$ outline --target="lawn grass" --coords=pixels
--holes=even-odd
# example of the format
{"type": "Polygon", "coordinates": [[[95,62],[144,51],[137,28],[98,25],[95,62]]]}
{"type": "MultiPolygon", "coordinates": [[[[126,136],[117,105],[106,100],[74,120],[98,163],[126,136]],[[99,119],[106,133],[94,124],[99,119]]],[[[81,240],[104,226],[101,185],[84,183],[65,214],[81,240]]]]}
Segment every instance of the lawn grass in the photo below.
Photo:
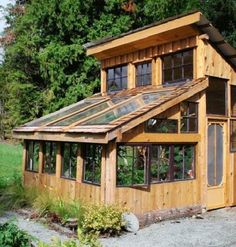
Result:
{"type": "Polygon", "coordinates": [[[22,145],[18,144],[0,143],[0,186],[6,184],[8,184],[14,177],[15,176],[20,176],[21,174],[22,153],[22,145]]]}

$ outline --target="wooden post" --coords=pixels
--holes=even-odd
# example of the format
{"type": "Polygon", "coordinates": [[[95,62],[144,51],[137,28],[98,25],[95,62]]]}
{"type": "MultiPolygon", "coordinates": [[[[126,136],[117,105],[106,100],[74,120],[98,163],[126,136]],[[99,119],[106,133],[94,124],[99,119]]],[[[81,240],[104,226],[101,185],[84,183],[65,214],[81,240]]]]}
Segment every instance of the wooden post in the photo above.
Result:
{"type": "Polygon", "coordinates": [[[161,57],[157,57],[156,61],[157,62],[153,63],[154,68],[153,66],[153,72],[155,76],[153,79],[153,85],[161,85],[162,83],[162,62],[161,57]]]}
{"type": "Polygon", "coordinates": [[[56,177],[60,179],[61,175],[62,163],[62,157],[61,150],[62,152],[61,143],[58,142],[57,144],[57,148],[56,161],[56,177]]]}
{"type": "Polygon", "coordinates": [[[131,63],[129,63],[128,66],[128,80],[127,84],[128,82],[127,88],[129,89],[134,88],[136,87],[135,82],[136,84],[135,79],[135,65],[131,63]]]}
{"type": "Polygon", "coordinates": [[[113,203],[115,202],[115,198],[116,182],[116,141],[114,140],[110,142],[109,142],[107,150],[106,158],[105,177],[104,192],[105,190],[105,198],[104,202],[108,204],[113,203]]]}
{"type": "Polygon", "coordinates": [[[23,184],[25,184],[25,178],[24,173],[25,175],[25,168],[26,164],[27,160],[26,162],[27,156],[27,147],[26,140],[24,140],[23,145],[23,149],[22,164],[22,176],[23,174],[22,178],[23,176],[23,182],[22,180],[23,184]]]}
{"type": "Polygon", "coordinates": [[[106,199],[106,159],[107,149],[108,145],[103,145],[102,152],[102,156],[101,173],[101,201],[103,203],[105,203],[106,199]]]}
{"type": "Polygon", "coordinates": [[[83,169],[83,164],[82,149],[82,144],[80,144],[78,149],[77,162],[77,170],[76,177],[76,181],[81,184],[82,183],[83,169]]]}
{"type": "Polygon", "coordinates": [[[38,167],[39,171],[38,170],[39,174],[40,176],[43,172],[43,158],[44,160],[43,155],[44,155],[43,152],[43,142],[40,142],[39,145],[39,169],[38,167]]]}
{"type": "Polygon", "coordinates": [[[101,91],[102,95],[106,94],[107,90],[106,78],[107,74],[106,76],[106,70],[105,69],[101,69],[101,91]]]}

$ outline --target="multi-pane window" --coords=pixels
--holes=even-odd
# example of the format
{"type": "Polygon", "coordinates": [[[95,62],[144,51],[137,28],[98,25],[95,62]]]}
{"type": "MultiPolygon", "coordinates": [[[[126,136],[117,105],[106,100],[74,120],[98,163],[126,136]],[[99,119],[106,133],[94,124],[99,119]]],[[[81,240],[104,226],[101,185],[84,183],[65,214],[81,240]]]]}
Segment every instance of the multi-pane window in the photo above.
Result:
{"type": "Polygon", "coordinates": [[[119,147],[118,145],[117,156],[117,185],[120,186],[132,186],[143,185],[147,184],[148,180],[147,174],[148,162],[148,147],[145,145],[120,145],[119,147]]]}
{"type": "Polygon", "coordinates": [[[102,145],[94,144],[85,144],[83,148],[84,168],[83,177],[83,181],[86,182],[94,184],[100,185],[101,175],[101,170],[102,150],[102,145]]]}
{"type": "Polygon", "coordinates": [[[43,172],[46,173],[51,174],[55,174],[56,170],[56,162],[57,144],[54,142],[44,142],[43,145],[44,158],[43,161],[43,172]]]}
{"type": "Polygon", "coordinates": [[[180,52],[164,56],[162,62],[163,60],[163,84],[169,84],[180,81],[184,81],[193,79],[193,50],[188,50],[186,51],[180,52]]]}
{"type": "Polygon", "coordinates": [[[62,166],[61,175],[63,178],[76,179],[77,158],[78,150],[78,144],[76,143],[63,143],[62,146],[62,166]]]}
{"type": "Polygon", "coordinates": [[[231,85],[231,116],[232,116],[236,117],[236,86],[231,85]]]}
{"type": "Polygon", "coordinates": [[[150,176],[151,182],[160,182],[171,181],[184,180],[193,179],[195,175],[194,172],[194,145],[181,145],[175,144],[177,145],[151,145],[151,153],[150,176]]]}
{"type": "Polygon", "coordinates": [[[39,160],[39,142],[35,141],[27,141],[26,144],[26,167],[25,167],[27,171],[31,171],[38,172],[39,160]]]}
{"type": "Polygon", "coordinates": [[[229,122],[231,123],[230,130],[230,148],[232,152],[236,152],[236,120],[233,120],[233,119],[229,122]]]}
{"type": "Polygon", "coordinates": [[[209,85],[207,89],[206,90],[206,110],[207,114],[222,115],[226,115],[227,111],[227,89],[226,91],[227,80],[219,78],[213,77],[209,77],[209,85]]]}
{"type": "Polygon", "coordinates": [[[147,63],[143,63],[136,65],[136,85],[137,87],[140,86],[150,85],[152,80],[152,63],[150,62],[145,62],[147,63]]]}
{"type": "Polygon", "coordinates": [[[107,69],[107,88],[109,92],[123,90],[121,89],[126,89],[127,87],[128,74],[127,71],[127,65],[121,65],[123,66],[119,66],[110,68],[107,69]]]}
{"type": "Polygon", "coordinates": [[[164,119],[152,118],[147,121],[146,120],[145,128],[145,132],[152,133],[178,133],[178,120],[174,119],[164,119]]]}
{"type": "Polygon", "coordinates": [[[150,183],[163,182],[194,179],[195,177],[195,149],[194,145],[190,144],[172,144],[168,145],[146,144],[139,144],[137,145],[122,145],[118,146],[117,153],[117,186],[131,186],[146,185],[150,183]]]}
{"type": "Polygon", "coordinates": [[[180,104],[181,120],[181,132],[197,132],[198,130],[198,104],[193,102],[183,102],[180,104]]]}

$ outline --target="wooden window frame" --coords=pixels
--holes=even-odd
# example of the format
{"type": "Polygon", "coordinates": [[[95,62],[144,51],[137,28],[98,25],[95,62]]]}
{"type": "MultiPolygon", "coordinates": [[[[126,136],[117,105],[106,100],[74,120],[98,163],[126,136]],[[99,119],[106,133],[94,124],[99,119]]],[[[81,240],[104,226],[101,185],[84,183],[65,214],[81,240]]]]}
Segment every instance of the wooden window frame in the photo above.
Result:
{"type": "Polygon", "coordinates": [[[117,179],[118,171],[118,147],[121,146],[143,146],[147,147],[147,151],[148,153],[147,157],[146,172],[146,178],[147,180],[145,184],[140,184],[122,185],[118,185],[116,182],[116,187],[126,187],[135,188],[144,187],[144,188],[148,187],[152,184],[157,184],[170,183],[184,181],[188,181],[195,180],[196,178],[196,143],[189,143],[119,143],[117,146],[116,168],[116,177],[117,179]],[[151,181],[151,171],[152,151],[152,146],[169,146],[170,148],[171,157],[169,159],[171,163],[169,166],[169,180],[159,181],[151,181]],[[192,167],[193,169],[192,178],[178,179],[174,179],[174,148],[175,144],[177,146],[192,146],[193,148],[193,163],[192,167]]]}
{"type": "Polygon", "coordinates": [[[180,103],[180,133],[198,133],[199,126],[197,125],[199,125],[198,121],[199,121],[199,104],[198,102],[186,101],[185,101],[180,103]],[[187,115],[186,116],[182,116],[181,113],[181,104],[182,104],[184,103],[188,104],[187,113],[187,115]],[[196,113],[196,117],[191,116],[189,112],[189,104],[194,104],[195,106],[196,113]],[[196,129],[197,130],[191,131],[189,129],[189,120],[191,119],[195,119],[196,129]],[[187,129],[186,131],[182,131],[181,128],[181,123],[183,119],[186,119],[187,121],[187,129]]]}
{"type": "Polygon", "coordinates": [[[231,147],[234,145],[232,145],[233,141],[232,141],[233,127],[233,122],[235,122],[236,124],[236,119],[230,119],[230,152],[235,153],[236,152],[236,148],[231,147]]]}
{"type": "Polygon", "coordinates": [[[74,142],[63,142],[61,148],[61,178],[67,179],[70,180],[76,180],[77,174],[77,164],[78,166],[77,160],[78,156],[79,144],[74,142]],[[69,157],[70,155],[69,162],[69,176],[67,177],[63,175],[64,167],[64,156],[65,144],[69,144],[70,145],[69,148],[69,157]],[[76,173],[74,178],[73,176],[72,178],[71,173],[72,167],[71,169],[72,163],[71,156],[72,150],[72,146],[73,144],[77,145],[76,160],[76,173]]]}
{"type": "Polygon", "coordinates": [[[145,86],[152,85],[152,60],[149,60],[141,62],[135,64],[135,87],[140,87],[145,86]],[[143,66],[144,64],[148,64],[146,65],[150,66],[150,73],[143,73],[143,70],[141,74],[138,74],[138,66],[143,66]],[[150,80],[147,84],[143,81],[143,77],[149,75],[150,75],[150,80]],[[138,85],[138,79],[140,76],[142,80],[141,81],[141,85],[138,85]]]}
{"type": "Polygon", "coordinates": [[[128,80],[128,64],[122,64],[120,65],[119,65],[111,67],[106,68],[106,88],[108,93],[114,93],[128,88],[129,81],[128,80]],[[119,68],[121,69],[121,76],[119,78],[120,82],[119,80],[120,87],[114,90],[109,89],[109,81],[115,81],[116,77],[115,79],[115,69],[116,69],[119,68]],[[113,70],[114,75],[112,79],[109,79],[108,72],[108,70],[113,70]],[[127,72],[126,76],[122,76],[122,68],[125,67],[126,67],[127,72]],[[124,86],[121,84],[125,83],[122,81],[125,77],[127,81],[127,83],[126,87],[122,87],[124,86]]]}
{"type": "MultiPolygon", "coordinates": [[[[236,111],[235,109],[235,114],[233,114],[233,104],[232,97],[233,99],[232,95],[233,97],[233,92],[232,88],[234,88],[236,92],[236,85],[232,85],[231,83],[230,88],[230,102],[231,100],[230,105],[230,116],[232,117],[236,117],[236,111]]],[[[236,100],[236,95],[235,98],[236,100]]],[[[236,102],[235,103],[236,105],[236,102]]],[[[236,109],[236,106],[235,107],[236,109]]]]}
{"type": "Polygon", "coordinates": [[[43,143],[43,170],[42,170],[44,174],[55,175],[56,175],[57,157],[56,159],[57,155],[57,151],[58,147],[57,146],[57,142],[51,141],[46,141],[44,142],[43,143]],[[53,151],[53,145],[55,145],[55,165],[54,163],[55,168],[55,172],[51,172],[52,169],[49,170],[51,171],[45,171],[45,167],[46,157],[45,159],[46,153],[46,143],[50,143],[50,151],[49,149],[50,156],[51,158],[53,151]]]}
{"type": "MultiPolygon", "coordinates": [[[[102,161],[102,155],[103,145],[99,144],[91,143],[84,143],[83,148],[82,146],[83,154],[82,152],[83,156],[83,166],[82,181],[83,183],[99,186],[101,186],[101,179],[102,175],[101,177],[102,161]],[[100,181],[99,183],[95,182],[94,183],[95,177],[95,162],[93,165],[93,169],[92,173],[93,171],[92,181],[89,181],[85,179],[86,167],[86,163],[88,151],[88,147],[89,145],[96,146],[101,146],[101,150],[100,165],[100,181]]],[[[94,153],[95,155],[95,150],[94,153]]]]}
{"type": "Polygon", "coordinates": [[[35,144],[37,143],[39,146],[40,149],[40,143],[39,141],[31,140],[26,140],[26,154],[25,167],[25,171],[30,172],[38,173],[39,171],[39,151],[38,154],[38,168],[36,169],[33,168],[35,167],[34,160],[35,144]],[[28,167],[28,163],[30,158],[29,157],[29,146],[31,142],[33,146],[33,157],[31,157],[32,159],[32,169],[29,169],[28,167]]]}
{"type": "Polygon", "coordinates": [[[170,86],[178,83],[182,83],[186,81],[189,78],[185,78],[184,75],[184,67],[187,66],[192,65],[193,69],[192,72],[192,76],[191,81],[194,77],[194,60],[195,62],[194,55],[194,48],[189,48],[191,49],[187,49],[164,55],[161,57],[162,63],[162,84],[166,86],[170,85],[170,86]],[[183,54],[188,51],[192,51],[192,63],[185,64],[184,61],[184,56],[183,54]],[[174,56],[178,54],[181,54],[181,65],[175,66],[173,63],[174,56]],[[182,78],[178,79],[174,79],[174,75],[173,71],[177,68],[181,68],[182,78]],[[168,56],[172,57],[171,58],[171,68],[166,68],[165,67],[164,62],[164,58],[168,56]],[[164,74],[165,70],[169,70],[171,69],[171,76],[172,80],[170,81],[165,81],[165,77],[164,74]]]}
{"type": "Polygon", "coordinates": [[[132,168],[132,181],[131,185],[118,185],[117,183],[117,179],[116,180],[116,187],[124,187],[143,188],[143,187],[145,188],[149,186],[150,185],[149,180],[150,182],[149,176],[150,172],[149,171],[149,163],[150,165],[149,159],[150,161],[149,153],[150,151],[149,144],[141,143],[120,143],[115,147],[117,148],[116,161],[116,177],[117,177],[118,171],[118,150],[119,146],[128,146],[133,147],[142,146],[147,148],[147,152],[148,152],[146,159],[146,166],[144,169],[145,178],[145,182],[141,184],[133,183],[134,164],[134,162],[133,161],[132,168]]]}

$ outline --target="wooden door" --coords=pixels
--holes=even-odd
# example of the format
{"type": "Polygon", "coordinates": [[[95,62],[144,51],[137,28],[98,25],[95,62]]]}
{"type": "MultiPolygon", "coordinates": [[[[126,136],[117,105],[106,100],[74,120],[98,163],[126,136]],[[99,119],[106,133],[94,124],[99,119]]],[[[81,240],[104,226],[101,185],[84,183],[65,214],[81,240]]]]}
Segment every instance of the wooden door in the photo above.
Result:
{"type": "Polygon", "coordinates": [[[225,172],[226,172],[225,163],[225,155],[226,149],[225,136],[225,132],[226,124],[223,122],[208,122],[208,140],[207,147],[208,145],[207,156],[207,185],[208,183],[207,192],[207,209],[211,209],[223,207],[225,206],[225,191],[226,185],[225,181],[226,177],[225,172]]]}

